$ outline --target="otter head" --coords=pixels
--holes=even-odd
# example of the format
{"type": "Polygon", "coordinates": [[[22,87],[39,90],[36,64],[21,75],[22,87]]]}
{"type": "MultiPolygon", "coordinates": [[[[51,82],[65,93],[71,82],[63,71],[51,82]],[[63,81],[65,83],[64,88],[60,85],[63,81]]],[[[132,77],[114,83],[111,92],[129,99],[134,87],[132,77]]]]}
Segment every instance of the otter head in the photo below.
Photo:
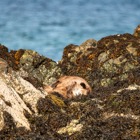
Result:
{"type": "Polygon", "coordinates": [[[64,76],[60,78],[52,85],[53,91],[60,93],[63,97],[67,98],[71,98],[81,95],[87,95],[91,93],[92,91],[90,86],[89,85],[83,78],[75,76],[64,76]]]}

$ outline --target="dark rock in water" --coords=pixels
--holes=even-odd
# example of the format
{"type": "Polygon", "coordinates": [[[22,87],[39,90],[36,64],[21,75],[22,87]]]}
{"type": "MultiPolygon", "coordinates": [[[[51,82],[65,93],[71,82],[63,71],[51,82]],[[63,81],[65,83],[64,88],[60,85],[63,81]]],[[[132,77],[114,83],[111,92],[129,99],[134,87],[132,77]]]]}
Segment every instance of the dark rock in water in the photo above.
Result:
{"type": "Polygon", "coordinates": [[[98,41],[90,39],[83,43],[79,46],[75,45],[68,45],[64,50],[62,59],[57,63],[50,59],[40,55],[36,52],[31,50],[25,50],[21,49],[16,51],[10,51],[4,46],[0,44],[0,139],[8,140],[11,139],[30,139],[34,140],[39,139],[44,140],[48,139],[53,140],[99,140],[101,139],[106,140],[116,140],[120,139],[136,140],[140,140],[140,50],[139,25],[132,36],[131,34],[116,35],[105,37],[98,41]],[[66,99],[57,90],[51,93],[47,93],[44,88],[54,83],[63,75],[70,76],[78,76],[84,78],[92,87],[92,93],[85,96],[77,96],[76,98],[66,99]]]}

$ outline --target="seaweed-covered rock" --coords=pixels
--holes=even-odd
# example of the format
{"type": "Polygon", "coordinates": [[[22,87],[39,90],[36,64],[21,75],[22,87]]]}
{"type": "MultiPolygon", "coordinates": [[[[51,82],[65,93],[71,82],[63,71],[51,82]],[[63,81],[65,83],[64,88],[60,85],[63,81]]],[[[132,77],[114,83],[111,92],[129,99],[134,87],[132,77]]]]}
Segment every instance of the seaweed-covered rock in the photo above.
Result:
{"type": "Polygon", "coordinates": [[[8,52],[8,48],[3,45],[0,44],[0,58],[1,58],[6,61],[9,66],[10,67],[11,67],[15,70],[19,69],[18,68],[18,66],[15,59],[11,54],[11,53],[8,52]]]}
{"type": "Polygon", "coordinates": [[[139,24],[135,30],[133,35],[137,37],[140,37],[140,26],[139,24]]]}
{"type": "Polygon", "coordinates": [[[130,85],[126,88],[118,89],[116,93],[110,95],[107,99],[105,103],[105,107],[106,106],[108,111],[121,114],[122,112],[125,116],[127,113],[129,117],[130,113],[135,118],[140,118],[140,108],[139,110],[140,106],[140,86],[138,85],[130,85]]]}
{"type": "MultiPolygon", "coordinates": [[[[130,34],[124,34],[122,35],[118,35],[110,36],[103,38],[96,43],[95,41],[88,46],[86,44],[88,41],[80,46],[78,46],[70,45],[65,48],[64,51],[63,57],[59,64],[61,67],[64,74],[69,75],[75,75],[80,76],[86,79],[92,86],[94,88],[114,86],[121,82],[122,83],[139,83],[140,63],[140,43],[138,39],[134,36],[130,34]]],[[[91,41],[90,39],[89,42],[91,41]]]]}
{"type": "MultiPolygon", "coordinates": [[[[27,119],[24,115],[24,111],[26,111],[30,113],[31,113],[30,109],[28,108],[21,98],[15,91],[12,87],[13,86],[6,85],[10,83],[6,83],[9,81],[6,82],[6,80],[9,80],[6,76],[6,79],[5,78],[0,78],[0,104],[1,102],[0,106],[0,110],[2,114],[5,111],[11,115],[15,121],[15,122],[18,128],[19,127],[21,126],[27,128],[25,129],[30,129],[30,125],[27,119]]],[[[3,119],[0,121],[4,121],[3,119]]],[[[4,77],[4,75],[2,76],[4,77]]]]}
{"type": "Polygon", "coordinates": [[[72,120],[68,122],[66,126],[59,129],[58,132],[60,134],[67,134],[69,139],[72,140],[76,139],[78,140],[83,139],[87,140],[98,139],[106,139],[104,140],[113,139],[115,140],[120,139],[129,139],[131,140],[140,138],[140,117],[139,110],[140,112],[139,105],[140,98],[139,95],[139,86],[135,85],[127,88],[118,89],[111,88],[110,90],[100,91],[93,96],[95,97],[90,97],[77,100],[71,102],[69,106],[68,111],[69,118],[72,120]],[[127,89],[128,96],[122,91],[126,91],[127,89]]]}
{"type": "MultiPolygon", "coordinates": [[[[28,79],[30,82],[33,81],[33,84],[34,82],[35,78],[37,82],[38,80],[38,83],[47,84],[52,84],[59,76],[60,78],[61,73],[61,69],[57,66],[57,63],[50,59],[40,55],[36,52],[31,50],[25,50],[21,57],[20,58],[19,64],[20,66],[20,70],[22,74],[20,75],[24,75],[24,78],[28,79]],[[24,73],[27,72],[27,74],[24,73]],[[33,79],[34,79],[34,80],[31,80],[33,79]],[[23,72],[24,71],[26,72],[23,72]]],[[[18,52],[17,50],[16,54],[18,52]]]]}
{"type": "Polygon", "coordinates": [[[10,51],[4,46],[0,44],[0,139],[10,140],[11,139],[30,139],[35,140],[39,139],[44,140],[48,139],[53,140],[82,140],[80,139],[89,140],[100,140],[98,139],[107,140],[116,140],[120,139],[135,140],[140,140],[140,42],[138,33],[139,29],[136,29],[134,35],[128,34],[108,36],[98,41],[90,39],[83,43],[79,46],[70,44],[64,49],[63,58],[57,63],[50,59],[40,55],[36,52],[31,50],[24,50],[10,51]],[[56,92],[48,93],[44,90],[44,85],[50,85],[59,78],[59,77],[64,75],[79,76],[87,80],[87,81],[92,87],[92,94],[85,96],[77,96],[76,98],[72,98],[68,100],[56,92]]]}
{"type": "Polygon", "coordinates": [[[65,47],[62,60],[58,62],[61,68],[64,75],[73,75],[82,77],[86,79],[91,84],[93,83],[92,74],[93,61],[95,58],[96,57],[97,41],[95,41],[94,39],[90,39],[88,40],[79,46],[75,45],[69,45],[66,47],[65,47]]]}

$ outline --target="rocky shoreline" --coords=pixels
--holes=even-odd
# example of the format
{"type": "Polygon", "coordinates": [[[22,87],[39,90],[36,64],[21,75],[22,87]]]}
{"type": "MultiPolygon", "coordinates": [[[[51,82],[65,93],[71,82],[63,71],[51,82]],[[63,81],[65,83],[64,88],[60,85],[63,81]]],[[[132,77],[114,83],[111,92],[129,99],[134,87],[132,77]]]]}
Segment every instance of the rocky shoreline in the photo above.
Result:
{"type": "Polygon", "coordinates": [[[50,59],[40,55],[36,52],[32,50],[26,50],[22,49],[14,51],[8,51],[7,47],[0,45],[0,139],[9,140],[27,139],[36,140],[40,139],[41,140],[78,140],[82,139],[86,140],[113,140],[123,139],[128,140],[140,140],[140,25],[135,30],[133,35],[128,33],[109,36],[105,37],[98,41],[90,39],[78,46],[71,44],[65,47],[62,58],[58,63],[50,59]],[[71,99],[65,99],[57,94],[49,94],[43,89],[44,85],[50,85],[56,81],[59,78],[64,75],[71,76],[78,76],[83,78],[89,83],[92,88],[92,95],[79,97],[71,99]]]}

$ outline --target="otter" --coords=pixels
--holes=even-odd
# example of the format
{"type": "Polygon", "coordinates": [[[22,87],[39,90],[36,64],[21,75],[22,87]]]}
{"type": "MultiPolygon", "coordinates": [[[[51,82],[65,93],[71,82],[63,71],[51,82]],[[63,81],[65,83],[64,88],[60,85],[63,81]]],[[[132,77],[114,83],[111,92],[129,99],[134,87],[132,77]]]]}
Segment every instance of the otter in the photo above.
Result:
{"type": "Polygon", "coordinates": [[[65,76],[61,77],[54,83],[50,86],[46,86],[44,87],[45,91],[49,92],[47,93],[51,93],[55,92],[58,93],[64,97],[65,98],[73,98],[77,96],[83,95],[87,95],[91,93],[92,91],[91,87],[90,86],[87,82],[87,81],[80,77],[76,76],[65,76]]]}

